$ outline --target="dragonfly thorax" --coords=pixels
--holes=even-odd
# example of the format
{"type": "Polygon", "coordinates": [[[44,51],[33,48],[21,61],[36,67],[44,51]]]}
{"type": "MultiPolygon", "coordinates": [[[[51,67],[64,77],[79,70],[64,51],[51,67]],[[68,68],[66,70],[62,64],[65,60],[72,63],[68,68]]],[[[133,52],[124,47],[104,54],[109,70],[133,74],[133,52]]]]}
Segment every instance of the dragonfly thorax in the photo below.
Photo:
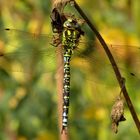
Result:
{"type": "Polygon", "coordinates": [[[69,19],[68,20],[64,22],[63,26],[64,30],[63,28],[62,39],[62,44],[64,47],[64,49],[72,49],[72,50],[76,48],[78,44],[81,33],[80,30],[80,26],[75,20],[69,19]]]}

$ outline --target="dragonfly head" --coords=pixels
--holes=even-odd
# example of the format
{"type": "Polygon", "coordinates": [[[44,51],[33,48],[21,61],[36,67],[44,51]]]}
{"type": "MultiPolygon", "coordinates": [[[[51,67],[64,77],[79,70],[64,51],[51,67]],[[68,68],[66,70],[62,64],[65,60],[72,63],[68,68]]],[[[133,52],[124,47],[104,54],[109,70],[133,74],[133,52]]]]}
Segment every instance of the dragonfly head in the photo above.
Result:
{"type": "Polygon", "coordinates": [[[77,21],[71,18],[70,18],[66,20],[63,25],[64,28],[76,30],[74,29],[80,29],[80,26],[77,21]]]}

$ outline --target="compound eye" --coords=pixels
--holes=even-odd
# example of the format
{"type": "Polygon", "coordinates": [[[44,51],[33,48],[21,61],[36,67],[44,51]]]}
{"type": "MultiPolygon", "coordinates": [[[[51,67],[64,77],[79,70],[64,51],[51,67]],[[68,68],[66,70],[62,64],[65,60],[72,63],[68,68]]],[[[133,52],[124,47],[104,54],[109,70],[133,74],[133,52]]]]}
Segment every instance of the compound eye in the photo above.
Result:
{"type": "Polygon", "coordinates": [[[71,26],[72,25],[68,22],[67,21],[66,25],[69,29],[71,26]]]}
{"type": "Polygon", "coordinates": [[[70,28],[71,27],[71,23],[67,21],[64,23],[64,27],[66,28],[70,28]]]}

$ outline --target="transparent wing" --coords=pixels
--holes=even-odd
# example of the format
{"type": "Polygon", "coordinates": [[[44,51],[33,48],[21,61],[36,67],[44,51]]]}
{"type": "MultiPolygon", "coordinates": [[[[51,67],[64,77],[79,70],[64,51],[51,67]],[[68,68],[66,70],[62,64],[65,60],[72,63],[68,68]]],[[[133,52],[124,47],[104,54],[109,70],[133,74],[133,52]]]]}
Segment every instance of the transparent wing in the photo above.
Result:
{"type": "MultiPolygon", "coordinates": [[[[82,40],[81,39],[78,47],[74,55],[79,57],[77,57],[77,61],[75,61],[75,67],[79,65],[79,67],[81,67],[81,70],[86,72],[87,70],[88,79],[94,79],[94,81],[99,82],[97,81],[104,83],[104,82],[109,84],[109,85],[114,83],[118,85],[113,69],[108,58],[101,45],[96,41],[86,41],[86,43],[84,38],[84,41],[82,40]],[[81,61],[81,65],[80,64],[81,61]]],[[[114,57],[120,71],[122,75],[126,80],[127,83],[131,83],[137,85],[139,84],[140,80],[140,74],[139,70],[140,64],[140,50],[139,46],[119,45],[108,44],[108,46],[114,57]]]]}
{"type": "Polygon", "coordinates": [[[41,34],[30,33],[14,29],[1,29],[0,32],[0,67],[8,71],[10,71],[21,72],[30,73],[36,70],[42,72],[49,72],[55,70],[56,48],[50,44],[53,37],[41,34]]]}
{"type": "MultiPolygon", "coordinates": [[[[16,71],[20,72],[31,73],[35,71],[44,73],[54,71],[56,70],[56,54],[62,52],[57,51],[57,48],[51,45],[52,40],[52,36],[44,34],[40,34],[30,33],[18,30],[12,29],[2,29],[0,33],[0,67],[8,71],[16,71]]],[[[112,67],[105,53],[100,44],[92,40],[88,41],[83,37],[80,41],[78,47],[74,50],[74,54],[71,61],[72,71],[78,71],[78,73],[82,73],[85,78],[95,83],[112,84],[113,82],[117,83],[112,67]]],[[[121,45],[108,45],[115,59],[122,74],[127,80],[131,82],[135,81],[139,82],[140,77],[139,66],[140,51],[139,47],[135,46],[121,45]]],[[[63,64],[58,67],[63,68],[63,64]]]]}

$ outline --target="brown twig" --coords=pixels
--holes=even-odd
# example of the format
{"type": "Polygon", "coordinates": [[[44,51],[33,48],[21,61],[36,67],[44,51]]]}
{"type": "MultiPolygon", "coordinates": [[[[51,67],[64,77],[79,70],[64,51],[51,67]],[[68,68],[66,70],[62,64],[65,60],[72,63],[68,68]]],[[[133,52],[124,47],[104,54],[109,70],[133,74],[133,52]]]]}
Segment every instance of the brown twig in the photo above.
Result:
{"type": "MultiPolygon", "coordinates": [[[[61,131],[62,127],[62,112],[63,96],[63,69],[58,69],[60,68],[59,66],[63,64],[63,58],[62,53],[56,53],[57,60],[56,64],[57,62],[57,67],[56,82],[57,86],[58,102],[58,119],[59,131],[61,131]],[[59,73],[59,77],[58,75],[59,73]]],[[[64,1],[60,0],[52,0],[52,9],[57,8],[58,11],[59,9],[59,12],[63,12],[63,9],[66,4],[67,4],[67,0],[65,3],[61,3],[64,1]]],[[[62,140],[68,140],[68,135],[67,135],[64,133],[60,134],[62,133],[59,133],[59,139],[62,140]]],[[[58,44],[57,50],[58,52],[62,52],[62,47],[60,43],[58,43],[59,45],[58,44]]],[[[58,31],[58,38],[60,37],[59,34],[61,31],[61,29],[59,33],[58,31]]],[[[59,31],[59,28],[57,25],[58,29],[59,31]]],[[[56,43],[57,45],[57,42],[56,43]]]]}
{"type": "Polygon", "coordinates": [[[83,18],[87,23],[88,25],[95,34],[101,44],[105,51],[107,55],[112,66],[114,71],[119,84],[121,89],[122,89],[122,91],[128,106],[134,121],[137,127],[139,134],[140,132],[140,123],[134,108],[130,98],[127,91],[126,87],[122,84],[124,84],[124,82],[122,82],[123,77],[122,77],[117,65],[112,54],[111,53],[106,43],[100,34],[95,27],[88,18],[76,2],[76,1],[73,0],[73,3],[72,3],[76,9],[83,18]]]}

